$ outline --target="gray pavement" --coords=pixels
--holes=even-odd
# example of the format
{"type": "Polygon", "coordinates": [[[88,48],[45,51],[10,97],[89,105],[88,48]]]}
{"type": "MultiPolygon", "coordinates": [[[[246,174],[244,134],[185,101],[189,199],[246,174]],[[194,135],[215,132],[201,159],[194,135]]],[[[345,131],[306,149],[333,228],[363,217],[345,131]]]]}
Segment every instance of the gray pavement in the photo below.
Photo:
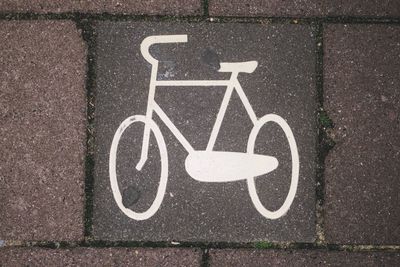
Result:
{"type": "MultiPolygon", "coordinates": [[[[298,25],[266,26],[251,24],[132,23],[106,23],[98,23],[97,56],[96,133],[94,209],[94,234],[96,238],[110,240],[179,241],[216,241],[245,242],[261,240],[309,242],[315,240],[315,165],[317,160],[316,147],[316,96],[314,71],[315,61],[314,55],[315,43],[311,27],[298,25]],[[149,35],[187,34],[188,42],[184,44],[161,44],[150,47],[150,53],[160,61],[157,80],[228,80],[231,73],[221,73],[217,71],[221,62],[239,62],[257,60],[258,66],[254,73],[241,73],[238,78],[258,120],[266,114],[278,114],[287,121],[296,141],[300,160],[300,173],[296,197],[287,214],[275,220],[265,217],[256,210],[251,200],[245,177],[236,182],[204,183],[192,179],[184,165],[188,153],[158,116],[154,114],[154,121],[160,128],[166,142],[169,166],[166,190],[162,204],[154,216],[142,221],[128,217],[116,204],[110,183],[109,164],[111,143],[120,123],[128,117],[137,114],[145,115],[148,101],[151,65],[144,59],[139,50],[141,41],[149,35]]],[[[195,150],[205,150],[227,87],[218,86],[166,87],[156,87],[155,100],[195,150]]],[[[153,136],[150,140],[150,159],[141,172],[134,169],[140,158],[144,123],[136,123],[129,127],[120,139],[117,156],[117,181],[125,201],[126,208],[138,212],[147,210],[154,200],[160,180],[160,173],[163,160],[159,155],[160,145],[153,136]]],[[[283,131],[276,122],[268,122],[259,131],[255,144],[255,153],[277,157],[280,166],[275,171],[256,178],[257,192],[266,208],[277,211],[283,204],[290,189],[292,168],[291,149],[283,131]]],[[[234,91],[230,100],[213,151],[246,152],[250,133],[254,126],[240,99],[238,93],[234,91]]],[[[218,168],[229,168],[230,160],[221,163],[218,168]]],[[[213,182],[215,170],[205,178],[213,182]]],[[[244,169],[252,167],[241,160],[244,169]]],[[[232,178],[241,178],[235,173],[232,178]]]]}

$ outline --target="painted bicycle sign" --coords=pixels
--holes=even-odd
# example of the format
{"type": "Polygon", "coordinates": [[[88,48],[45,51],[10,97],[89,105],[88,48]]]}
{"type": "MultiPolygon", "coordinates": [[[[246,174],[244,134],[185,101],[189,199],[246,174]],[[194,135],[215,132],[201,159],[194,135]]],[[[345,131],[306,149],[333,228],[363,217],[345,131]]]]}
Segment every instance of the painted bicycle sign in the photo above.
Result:
{"type": "Polygon", "coordinates": [[[144,58],[152,65],[146,115],[134,115],[127,118],[120,124],[114,135],[111,146],[109,161],[109,174],[113,196],[118,206],[123,213],[134,220],[145,220],[150,218],[158,211],[165,195],[168,177],[168,153],[164,138],[159,127],[152,118],[155,112],[188,153],[185,162],[185,168],[188,174],[194,179],[201,182],[231,182],[246,179],[250,197],[257,211],[267,219],[278,219],[287,213],[296,195],[299,175],[299,157],[296,142],[291,129],[283,118],[275,114],[267,114],[261,117],[257,117],[238,79],[238,73],[252,73],[257,67],[258,61],[220,63],[219,72],[225,72],[230,73],[230,80],[157,80],[158,62],[149,52],[150,46],[154,44],[173,43],[180,43],[187,42],[187,35],[159,35],[146,37],[141,44],[141,52],[144,58]],[[155,101],[155,95],[156,87],[187,87],[218,86],[226,88],[207,146],[204,150],[195,150],[162,109],[155,101]],[[118,184],[117,169],[117,155],[118,147],[121,137],[126,129],[134,123],[143,123],[144,127],[140,159],[136,164],[136,168],[139,172],[146,163],[148,156],[150,133],[153,132],[159,149],[161,169],[157,192],[154,200],[148,209],[142,212],[136,212],[124,206],[120,189],[118,184]],[[276,157],[254,153],[256,139],[262,127],[271,122],[276,124],[283,130],[290,149],[291,161],[291,178],[289,190],[283,203],[279,209],[272,211],[264,207],[258,195],[255,181],[256,177],[273,171],[280,166],[276,157]],[[234,91],[238,94],[253,124],[247,143],[247,152],[214,151],[214,146],[230,100],[234,91]]]}

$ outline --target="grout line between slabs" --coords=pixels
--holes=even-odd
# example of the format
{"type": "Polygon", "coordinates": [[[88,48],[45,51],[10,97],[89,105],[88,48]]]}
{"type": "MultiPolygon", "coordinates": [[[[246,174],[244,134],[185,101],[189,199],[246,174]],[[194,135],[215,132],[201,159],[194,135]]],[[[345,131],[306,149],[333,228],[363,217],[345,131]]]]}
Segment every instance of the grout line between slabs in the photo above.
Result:
{"type": "Polygon", "coordinates": [[[148,242],[126,241],[102,241],[98,240],[94,241],[71,242],[63,241],[58,242],[42,241],[25,241],[6,240],[6,244],[3,248],[17,247],[24,248],[35,248],[58,249],[85,248],[171,248],[202,249],[202,262],[207,264],[209,257],[209,249],[240,249],[263,250],[289,250],[296,251],[307,250],[334,251],[338,252],[342,251],[353,252],[387,252],[400,253],[400,245],[369,245],[347,244],[324,244],[324,245],[313,243],[270,243],[269,248],[256,248],[254,243],[238,243],[216,242],[178,242],[173,244],[170,242],[148,242]]]}
{"type": "Polygon", "coordinates": [[[317,148],[316,146],[317,156],[316,183],[316,240],[317,244],[325,244],[325,237],[323,224],[324,222],[323,212],[324,194],[324,189],[325,185],[324,178],[324,164],[325,156],[321,153],[323,138],[324,129],[320,120],[320,114],[323,110],[323,25],[320,23],[315,24],[316,57],[316,79],[317,101],[317,109],[316,116],[318,131],[317,148]]]}
{"type": "Polygon", "coordinates": [[[202,5],[203,3],[203,13],[205,17],[209,17],[209,0],[203,0],[202,5]]]}
{"type": "Polygon", "coordinates": [[[349,16],[336,16],[314,17],[302,17],[280,16],[253,16],[249,17],[243,16],[209,16],[209,0],[203,0],[203,15],[133,15],[105,13],[64,12],[62,13],[46,13],[24,12],[0,12],[0,20],[84,20],[82,19],[97,20],[124,21],[169,21],[202,22],[210,21],[223,23],[228,22],[259,23],[297,23],[301,24],[324,23],[360,24],[400,24],[400,17],[371,17],[349,16]]]}
{"type": "Polygon", "coordinates": [[[86,43],[87,51],[87,61],[86,84],[87,110],[87,141],[86,158],[85,187],[85,195],[84,218],[84,238],[89,240],[92,236],[93,227],[92,223],[93,213],[93,196],[94,174],[94,168],[95,130],[94,126],[95,106],[95,85],[96,81],[95,64],[95,32],[91,22],[87,20],[77,20],[76,22],[77,28],[81,29],[83,39],[86,43]]]}
{"type": "Polygon", "coordinates": [[[326,182],[324,174],[325,174],[325,160],[330,151],[335,146],[335,142],[330,138],[328,133],[334,126],[331,119],[324,108],[324,35],[324,23],[318,23],[316,26],[316,77],[317,99],[318,103],[317,118],[318,131],[317,154],[318,158],[316,174],[316,230],[317,236],[316,243],[322,245],[326,244],[324,212],[325,213],[324,205],[325,203],[326,182]]]}
{"type": "Polygon", "coordinates": [[[203,267],[208,267],[210,266],[209,257],[210,259],[209,253],[209,249],[205,248],[206,249],[202,249],[202,255],[201,262],[200,266],[203,267]]]}

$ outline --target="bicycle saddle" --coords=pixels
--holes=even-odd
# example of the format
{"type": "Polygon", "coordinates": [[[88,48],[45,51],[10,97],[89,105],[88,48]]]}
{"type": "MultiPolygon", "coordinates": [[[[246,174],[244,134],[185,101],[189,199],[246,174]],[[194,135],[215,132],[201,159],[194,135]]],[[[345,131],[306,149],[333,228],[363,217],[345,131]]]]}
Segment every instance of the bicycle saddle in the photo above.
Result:
{"type": "Polygon", "coordinates": [[[252,73],[257,68],[258,64],[258,62],[256,61],[249,61],[245,62],[224,62],[220,63],[220,69],[217,71],[222,72],[235,72],[240,73],[238,72],[252,73]]]}

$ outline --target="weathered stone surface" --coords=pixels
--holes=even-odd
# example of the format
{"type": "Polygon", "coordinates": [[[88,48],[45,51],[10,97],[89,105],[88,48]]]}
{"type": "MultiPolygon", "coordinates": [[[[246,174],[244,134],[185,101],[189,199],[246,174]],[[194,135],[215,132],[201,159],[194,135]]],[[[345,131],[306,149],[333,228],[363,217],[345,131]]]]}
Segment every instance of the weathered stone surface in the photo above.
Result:
{"type": "Polygon", "coordinates": [[[122,14],[145,14],[152,15],[156,14],[167,15],[191,15],[203,13],[201,0],[187,0],[183,1],[179,0],[149,0],[145,1],[125,0],[113,0],[109,1],[91,0],[83,0],[79,1],[73,0],[59,0],[55,1],[49,0],[23,1],[25,0],[2,0],[0,3],[0,11],[7,12],[25,12],[48,13],[75,12],[103,13],[122,14]]]}
{"type": "Polygon", "coordinates": [[[83,237],[83,201],[84,161],[86,133],[85,122],[86,99],[85,95],[85,76],[86,48],[74,23],[63,21],[1,21],[0,26],[0,95],[0,224],[0,239],[49,240],[75,240],[83,237]]]}
{"type": "Polygon", "coordinates": [[[166,249],[148,248],[85,248],[63,249],[22,248],[2,248],[0,251],[0,264],[6,266],[135,266],[142,267],[165,266],[181,266],[188,267],[200,266],[201,258],[201,251],[193,249],[174,249],[170,248],[166,249]]]}
{"type": "MultiPolygon", "coordinates": [[[[96,134],[94,208],[94,237],[105,240],[202,241],[230,241],[234,242],[264,240],[295,241],[313,241],[315,230],[315,205],[316,117],[314,38],[311,27],[302,25],[212,24],[130,22],[123,23],[103,22],[96,26],[98,35],[97,44],[96,134]],[[167,187],[162,204],[153,217],[143,221],[137,221],[126,216],[119,208],[114,200],[110,184],[109,165],[111,142],[121,122],[129,116],[146,113],[151,65],[140,54],[140,44],[145,37],[159,34],[188,34],[188,43],[155,45],[150,48],[151,54],[159,61],[158,80],[229,79],[230,74],[217,72],[221,62],[235,62],[258,60],[258,66],[254,73],[239,73],[239,80],[258,118],[269,113],[275,113],[285,118],[293,131],[299,148],[300,160],[300,176],[297,194],[292,206],[286,215],[276,220],[267,219],[257,212],[250,198],[246,180],[226,183],[204,183],[191,179],[185,168],[185,159],[188,153],[172,134],[158,116],[154,114],[154,121],[160,128],[166,142],[169,166],[167,187]]],[[[155,100],[196,150],[205,150],[226,88],[221,86],[179,87],[157,87],[155,100]]],[[[131,209],[142,212],[148,209],[154,199],[160,179],[160,159],[159,148],[152,133],[149,160],[141,173],[134,168],[140,158],[144,123],[135,123],[124,132],[118,148],[117,159],[118,184],[123,195],[122,202],[131,209]]],[[[291,157],[288,143],[282,130],[275,124],[270,123],[262,128],[256,142],[256,152],[277,157],[280,165],[276,171],[257,178],[256,184],[261,200],[267,208],[275,210],[281,206],[288,193],[291,173],[291,157]]],[[[215,147],[215,151],[228,151],[245,152],[249,135],[253,125],[236,92],[233,92],[215,147]]]]}
{"type": "Polygon", "coordinates": [[[398,0],[355,0],[351,1],[331,0],[325,0],[324,5],[324,11],[323,15],[332,16],[350,16],[373,17],[400,17],[400,4],[398,0]]]}
{"type": "Polygon", "coordinates": [[[398,266],[400,263],[400,253],[392,252],[345,252],[335,251],[313,250],[239,250],[227,249],[229,250],[211,250],[209,253],[209,266],[241,266],[245,267],[270,266],[361,266],[398,266]]]}
{"type": "Polygon", "coordinates": [[[305,0],[288,1],[270,0],[263,1],[253,0],[239,1],[241,0],[209,0],[209,14],[215,16],[293,16],[295,17],[312,16],[323,13],[323,8],[321,1],[305,0]]]}
{"type": "Polygon", "coordinates": [[[324,80],[325,106],[335,125],[332,135],[337,144],[327,157],[325,175],[326,185],[325,226],[327,241],[337,243],[400,244],[400,193],[400,88],[400,27],[383,25],[328,25],[324,31],[324,80]]]}
{"type": "Polygon", "coordinates": [[[291,1],[269,0],[247,0],[243,1],[239,0],[209,0],[209,14],[217,16],[251,16],[290,17],[302,17],[325,16],[357,16],[380,17],[391,17],[400,16],[400,3],[396,0],[356,0],[352,1],[330,0],[299,0],[291,1]]]}

